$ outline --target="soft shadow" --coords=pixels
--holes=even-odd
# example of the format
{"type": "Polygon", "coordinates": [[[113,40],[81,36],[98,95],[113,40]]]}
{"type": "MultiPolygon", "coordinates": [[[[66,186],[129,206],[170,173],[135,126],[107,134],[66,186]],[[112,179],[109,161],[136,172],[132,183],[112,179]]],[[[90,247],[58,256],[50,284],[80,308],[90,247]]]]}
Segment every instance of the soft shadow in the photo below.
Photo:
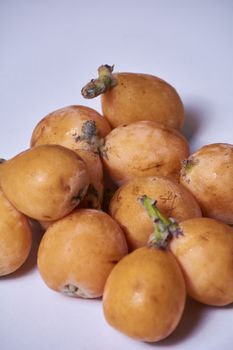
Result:
{"type": "Polygon", "coordinates": [[[186,338],[191,336],[193,332],[195,332],[197,327],[200,327],[201,322],[200,321],[202,317],[204,309],[203,305],[195,301],[190,298],[188,298],[186,304],[184,312],[181,320],[179,324],[175,330],[170,336],[163,340],[156,343],[152,343],[148,345],[150,345],[158,347],[169,346],[178,344],[186,338]]]}
{"type": "Polygon", "coordinates": [[[30,253],[28,257],[22,266],[14,272],[8,275],[0,277],[2,278],[0,279],[8,279],[19,278],[29,273],[34,269],[36,268],[37,264],[37,254],[40,242],[43,235],[43,232],[40,225],[37,221],[31,220],[30,219],[30,224],[32,228],[32,247],[30,253]]]}
{"type": "Polygon", "coordinates": [[[182,127],[182,132],[189,142],[193,139],[198,132],[205,117],[205,112],[200,106],[195,104],[196,105],[186,105],[185,108],[185,118],[183,128],[182,127]]]}
{"type": "Polygon", "coordinates": [[[75,303],[80,302],[88,304],[90,303],[94,304],[102,302],[102,295],[101,297],[89,298],[75,297],[66,295],[60,292],[56,292],[58,297],[64,300],[70,300],[70,302],[74,302],[75,303]]]}
{"type": "Polygon", "coordinates": [[[229,304],[224,306],[218,307],[215,308],[220,308],[224,310],[233,309],[233,302],[229,304]]]}

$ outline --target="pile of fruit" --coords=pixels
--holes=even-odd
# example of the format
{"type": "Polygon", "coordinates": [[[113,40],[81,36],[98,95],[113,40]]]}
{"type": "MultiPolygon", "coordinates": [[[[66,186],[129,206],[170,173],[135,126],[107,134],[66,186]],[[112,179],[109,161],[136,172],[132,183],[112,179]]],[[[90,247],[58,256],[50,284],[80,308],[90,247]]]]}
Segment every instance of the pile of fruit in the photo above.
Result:
{"type": "Polygon", "coordinates": [[[1,160],[0,171],[0,276],[13,273],[25,262],[30,252],[33,237],[30,219],[38,221],[45,232],[40,243],[38,253],[38,268],[43,281],[51,288],[68,296],[84,298],[102,298],[104,315],[109,324],[129,336],[142,341],[155,342],[165,338],[175,330],[183,314],[187,295],[204,304],[221,307],[233,302],[233,198],[233,144],[219,143],[205,145],[190,156],[188,142],[180,131],[184,121],[184,110],[182,102],[175,89],[163,80],[151,75],[131,73],[113,73],[113,67],[105,65],[99,67],[99,77],[90,81],[82,90],[82,94],[86,99],[101,95],[103,116],[93,109],[79,105],[70,106],[54,111],[42,119],[33,130],[29,149],[6,161],[1,160]]]}

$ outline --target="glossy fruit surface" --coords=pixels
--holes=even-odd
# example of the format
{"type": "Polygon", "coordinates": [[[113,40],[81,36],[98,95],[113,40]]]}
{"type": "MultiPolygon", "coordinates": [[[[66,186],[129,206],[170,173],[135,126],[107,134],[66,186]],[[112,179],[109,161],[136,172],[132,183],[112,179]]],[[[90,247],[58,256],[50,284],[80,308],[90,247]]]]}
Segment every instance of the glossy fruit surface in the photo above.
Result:
{"type": "Polygon", "coordinates": [[[28,216],[38,220],[55,220],[62,217],[70,212],[79,204],[86,194],[89,184],[89,177],[86,165],[82,159],[74,152],[62,146],[56,145],[41,145],[25,151],[5,162],[1,166],[1,185],[3,191],[11,203],[20,211],[28,216]]]}
{"type": "Polygon", "coordinates": [[[116,127],[123,124],[127,124],[142,120],[149,120],[159,122],[165,125],[173,128],[180,129],[183,124],[184,118],[184,110],[182,102],[177,92],[170,84],[159,78],[151,75],[132,73],[115,73],[113,75],[117,82],[117,85],[112,88],[101,96],[103,114],[108,120],[111,126],[115,128],[116,127]]]}
{"type": "Polygon", "coordinates": [[[168,176],[178,180],[181,167],[181,161],[188,157],[189,153],[189,146],[187,141],[182,134],[176,130],[151,121],[140,121],[127,125],[120,126],[114,129],[106,136],[104,145],[101,149],[101,152],[104,166],[110,177],[114,180],[116,184],[120,185],[135,177],[156,176],[168,176]]]}
{"type": "Polygon", "coordinates": [[[182,167],[180,181],[193,195],[197,200],[205,216],[220,220],[228,224],[233,224],[233,145],[221,143],[217,143],[204,146],[194,153],[184,162],[182,167]]]}
{"type": "Polygon", "coordinates": [[[170,252],[153,248],[142,247],[129,254],[116,265],[109,276],[104,290],[103,301],[103,308],[105,317],[110,325],[129,336],[139,340],[150,342],[158,341],[165,338],[174,331],[179,322],[183,312],[186,298],[186,293],[184,280],[180,269],[174,257],[170,252]]]}
{"type": "Polygon", "coordinates": [[[73,213],[58,221],[49,227],[42,239],[39,249],[38,258],[38,267],[41,275],[46,284],[51,288],[62,293],[72,296],[87,298],[94,298],[102,296],[105,283],[108,276],[111,270],[122,257],[127,254],[128,249],[124,235],[120,227],[110,216],[103,212],[91,209],[78,209],[73,213]]]}
{"type": "Polygon", "coordinates": [[[196,218],[184,221],[179,224],[182,234],[177,237],[172,239],[170,246],[171,250],[178,261],[184,274],[189,295],[196,300],[208,305],[221,306],[233,303],[233,228],[217,220],[209,218],[196,218]]]}
{"type": "Polygon", "coordinates": [[[110,202],[109,211],[110,215],[120,224],[125,233],[130,250],[146,245],[150,235],[153,231],[153,225],[148,215],[139,201],[139,198],[144,195],[154,199],[159,210],[165,215],[174,219],[179,222],[190,218],[202,216],[200,208],[198,204],[190,192],[180,184],[166,177],[157,177],[144,177],[132,179],[118,189],[114,195],[110,202]]]}
{"type": "Polygon", "coordinates": [[[15,209],[7,199],[0,189],[0,276],[7,275],[17,270],[25,261],[30,253],[32,241],[32,235],[31,228],[26,217],[15,209]]]}

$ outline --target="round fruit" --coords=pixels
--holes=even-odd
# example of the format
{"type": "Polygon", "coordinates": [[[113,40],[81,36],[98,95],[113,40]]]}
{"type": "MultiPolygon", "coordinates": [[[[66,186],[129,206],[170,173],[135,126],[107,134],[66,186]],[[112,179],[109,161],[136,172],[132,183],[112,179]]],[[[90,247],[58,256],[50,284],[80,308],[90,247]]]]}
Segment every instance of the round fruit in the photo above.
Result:
{"type": "Polygon", "coordinates": [[[104,291],[103,298],[103,307],[105,318],[110,325],[129,336],[139,340],[150,342],[158,341],[165,338],[175,330],[181,318],[184,308],[186,297],[185,283],[180,269],[174,257],[169,251],[161,250],[151,247],[143,247],[136,250],[125,257],[114,267],[107,280],[104,291]]]}
{"type": "Polygon", "coordinates": [[[90,178],[90,185],[82,205],[97,209],[100,209],[103,197],[103,175],[102,164],[98,152],[98,148],[101,141],[110,131],[110,127],[106,119],[101,116],[97,111],[85,106],[76,105],[67,107],[54,111],[42,119],[33,130],[31,141],[31,147],[46,144],[58,144],[64,146],[73,150],[83,159],[87,166],[90,178]]]}
{"type": "Polygon", "coordinates": [[[177,130],[169,128],[157,123],[149,121],[140,121],[128,125],[119,126],[113,130],[106,136],[104,145],[101,149],[103,163],[111,178],[119,185],[120,185],[131,179],[136,177],[155,176],[169,176],[175,179],[178,179],[181,166],[181,161],[188,157],[189,151],[189,146],[187,141],[177,130]]]}
{"type": "Polygon", "coordinates": [[[188,292],[191,297],[202,303],[215,306],[221,306],[233,303],[233,229],[229,226],[217,220],[209,218],[196,218],[184,221],[179,224],[182,234],[174,237],[170,243],[171,250],[177,259],[183,271],[186,282],[188,292]]]}
{"type": "Polygon", "coordinates": [[[54,223],[47,230],[43,237],[39,248],[38,257],[38,267],[41,275],[46,284],[51,288],[55,290],[71,296],[87,298],[94,298],[102,296],[104,286],[107,278],[111,270],[122,257],[127,254],[127,244],[123,233],[120,227],[110,216],[103,212],[92,209],[79,209],[64,218],[54,223]]]}
{"type": "Polygon", "coordinates": [[[190,192],[186,188],[174,181],[165,177],[143,177],[130,180],[116,191],[110,202],[109,211],[110,215],[120,224],[125,233],[129,248],[132,250],[145,245],[153,229],[153,225],[147,214],[138,199],[142,196],[145,195],[156,200],[156,204],[159,210],[168,217],[172,217],[179,222],[189,218],[198,217],[202,215],[198,204],[190,192]]]}
{"type": "Polygon", "coordinates": [[[43,144],[55,144],[59,141],[60,144],[74,150],[82,149],[89,150],[96,150],[96,138],[104,138],[111,130],[107,120],[101,116],[98,112],[91,108],[79,105],[73,105],[75,106],[70,106],[59,109],[45,116],[36,126],[33,131],[31,139],[31,147],[43,144]]]}
{"type": "Polygon", "coordinates": [[[180,181],[196,198],[202,210],[204,216],[205,216],[217,219],[229,224],[233,224],[233,145],[221,143],[214,144],[210,144],[203,147],[193,154],[184,162],[182,167],[180,181]]]}
{"type": "Polygon", "coordinates": [[[102,110],[104,115],[113,128],[123,124],[129,124],[136,121],[149,120],[159,122],[167,126],[178,129],[182,127],[184,119],[184,110],[182,102],[176,90],[169,84],[163,80],[155,76],[147,74],[129,73],[120,73],[112,74],[113,66],[104,65],[99,68],[99,79],[93,80],[82,89],[83,96],[87,98],[91,98],[101,94],[102,110]]]}
{"type": "Polygon", "coordinates": [[[57,220],[70,212],[79,204],[86,194],[89,183],[89,177],[85,163],[76,153],[62,146],[56,145],[44,145],[32,148],[19,154],[1,165],[1,185],[3,191],[11,203],[20,211],[28,216],[38,220],[57,220]]]}

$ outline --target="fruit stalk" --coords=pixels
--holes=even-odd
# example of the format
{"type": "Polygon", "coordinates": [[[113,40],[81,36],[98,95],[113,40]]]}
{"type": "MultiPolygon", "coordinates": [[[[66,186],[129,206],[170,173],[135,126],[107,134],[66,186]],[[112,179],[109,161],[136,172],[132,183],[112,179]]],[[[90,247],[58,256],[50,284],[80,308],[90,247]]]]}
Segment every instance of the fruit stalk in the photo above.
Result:
{"type": "Polygon", "coordinates": [[[90,99],[98,96],[99,95],[104,93],[116,85],[117,85],[117,81],[114,77],[112,73],[113,72],[114,66],[106,65],[101,65],[98,69],[98,77],[97,79],[93,79],[87,84],[82,88],[81,93],[84,98],[90,99]]]}
{"type": "Polygon", "coordinates": [[[168,218],[160,212],[156,205],[156,200],[154,200],[145,195],[144,195],[139,198],[139,202],[142,204],[153,223],[153,227],[154,231],[150,236],[148,241],[148,245],[155,247],[159,249],[166,249],[168,242],[172,237],[177,236],[182,233],[176,221],[172,218],[168,218]]]}

